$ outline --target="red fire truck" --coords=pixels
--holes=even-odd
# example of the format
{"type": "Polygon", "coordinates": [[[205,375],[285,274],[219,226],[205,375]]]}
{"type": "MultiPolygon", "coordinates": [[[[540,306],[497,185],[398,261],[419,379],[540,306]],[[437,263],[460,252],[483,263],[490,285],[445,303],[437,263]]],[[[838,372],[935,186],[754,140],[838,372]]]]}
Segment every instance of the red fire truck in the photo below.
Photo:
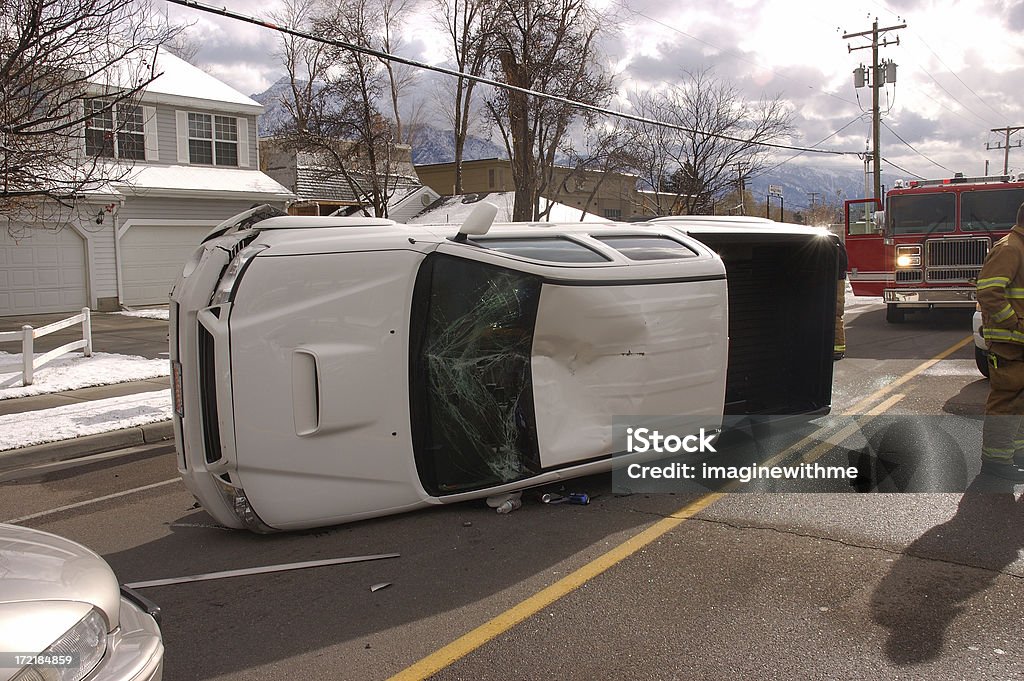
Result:
{"type": "Polygon", "coordinates": [[[988,249],[1014,225],[1018,208],[1024,201],[1024,177],[966,177],[958,174],[952,179],[897,182],[887,194],[884,213],[875,198],[845,201],[846,246],[849,258],[849,277],[855,296],[881,296],[887,305],[886,321],[901,323],[907,310],[941,307],[975,307],[975,282],[988,249]]]}

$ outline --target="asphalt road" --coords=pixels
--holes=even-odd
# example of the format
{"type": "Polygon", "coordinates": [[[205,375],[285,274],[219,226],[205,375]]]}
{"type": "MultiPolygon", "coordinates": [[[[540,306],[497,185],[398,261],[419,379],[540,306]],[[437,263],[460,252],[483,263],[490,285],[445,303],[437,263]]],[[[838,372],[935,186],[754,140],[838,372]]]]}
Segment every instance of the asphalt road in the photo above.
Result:
{"type": "Polygon", "coordinates": [[[749,484],[729,493],[613,494],[608,479],[585,479],[572,486],[595,497],[589,506],[545,506],[528,494],[522,509],[504,517],[478,504],[465,504],[316,531],[259,537],[216,527],[175,479],[174,457],[165,449],[63,468],[23,471],[0,483],[0,519],[15,520],[83,542],[105,556],[125,582],[328,558],[398,552],[400,558],[145,589],[164,608],[165,679],[379,679],[402,673],[402,678],[477,679],[569,679],[837,678],[1024,679],[1021,602],[1024,591],[1024,504],[1008,488],[977,477],[980,416],[987,385],[977,373],[969,344],[930,364],[970,334],[970,314],[936,313],[887,326],[881,306],[857,307],[848,314],[848,358],[836,364],[834,418],[773,433],[773,453],[789,448],[796,460],[856,464],[867,477],[864,491],[840,484],[832,493],[794,493],[782,483],[749,484]],[[937,484],[968,493],[856,493],[937,488],[937,484]]]}

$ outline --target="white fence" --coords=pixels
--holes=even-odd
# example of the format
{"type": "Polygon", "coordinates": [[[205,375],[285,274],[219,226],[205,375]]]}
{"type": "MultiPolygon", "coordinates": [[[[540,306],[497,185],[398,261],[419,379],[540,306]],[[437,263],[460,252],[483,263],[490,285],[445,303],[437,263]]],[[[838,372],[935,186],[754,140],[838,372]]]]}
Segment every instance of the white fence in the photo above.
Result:
{"type": "MultiPolygon", "coordinates": [[[[60,356],[82,348],[86,357],[92,356],[91,320],[89,308],[83,308],[81,314],[35,329],[29,325],[24,325],[20,331],[0,332],[0,342],[22,342],[22,385],[32,385],[34,378],[34,371],[60,356]],[[35,359],[34,354],[34,339],[80,323],[82,327],[82,340],[73,341],[52,350],[35,359]]],[[[0,367],[1,372],[5,367],[0,367]]]]}

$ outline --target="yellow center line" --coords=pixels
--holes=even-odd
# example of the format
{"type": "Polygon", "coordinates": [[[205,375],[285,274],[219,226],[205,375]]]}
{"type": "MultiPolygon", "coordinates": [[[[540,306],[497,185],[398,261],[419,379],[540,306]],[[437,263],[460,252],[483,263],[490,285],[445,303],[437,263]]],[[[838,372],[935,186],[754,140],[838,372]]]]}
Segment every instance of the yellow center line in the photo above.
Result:
{"type": "Polygon", "coordinates": [[[650,544],[685,521],[727,495],[720,493],[711,493],[700,498],[637,534],[573,572],[481,625],[444,647],[427,656],[411,666],[391,677],[390,681],[406,681],[425,679],[452,664],[474,650],[555,602],[579,587],[650,544]]]}
{"type": "MultiPolygon", "coordinates": [[[[389,681],[407,681],[427,679],[573,591],[652,543],[665,534],[726,496],[728,492],[714,492],[701,497],[635,535],[566,576],[515,605],[391,677],[389,681]]],[[[853,415],[971,342],[973,337],[969,336],[858,403],[845,413],[853,415]]],[[[791,446],[762,465],[769,465],[791,455],[816,438],[809,436],[791,446]]],[[[873,417],[882,413],[905,396],[899,393],[879,404],[866,415],[873,417]]],[[[851,424],[836,435],[850,431],[843,439],[857,431],[859,424],[851,424]]],[[[813,451],[830,445],[826,441],[813,451]]],[[[723,489],[734,489],[734,486],[726,485],[723,489]]]]}

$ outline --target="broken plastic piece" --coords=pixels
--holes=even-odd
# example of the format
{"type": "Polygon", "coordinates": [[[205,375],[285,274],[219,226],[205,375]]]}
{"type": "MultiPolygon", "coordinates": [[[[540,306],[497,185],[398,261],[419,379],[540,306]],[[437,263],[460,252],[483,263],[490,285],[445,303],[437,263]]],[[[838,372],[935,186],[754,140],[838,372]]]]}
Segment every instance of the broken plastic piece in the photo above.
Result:
{"type": "Polygon", "coordinates": [[[381,590],[390,586],[392,584],[389,582],[385,583],[380,583],[371,585],[370,590],[371,592],[375,592],[381,590]]]}
{"type": "Polygon", "coordinates": [[[489,507],[497,509],[510,500],[514,499],[521,500],[522,492],[515,492],[513,493],[503,494],[491,496],[486,498],[486,502],[489,507]]]}
{"type": "Polygon", "coordinates": [[[498,514],[507,514],[516,510],[522,506],[521,498],[510,498],[495,509],[498,514]]]}

